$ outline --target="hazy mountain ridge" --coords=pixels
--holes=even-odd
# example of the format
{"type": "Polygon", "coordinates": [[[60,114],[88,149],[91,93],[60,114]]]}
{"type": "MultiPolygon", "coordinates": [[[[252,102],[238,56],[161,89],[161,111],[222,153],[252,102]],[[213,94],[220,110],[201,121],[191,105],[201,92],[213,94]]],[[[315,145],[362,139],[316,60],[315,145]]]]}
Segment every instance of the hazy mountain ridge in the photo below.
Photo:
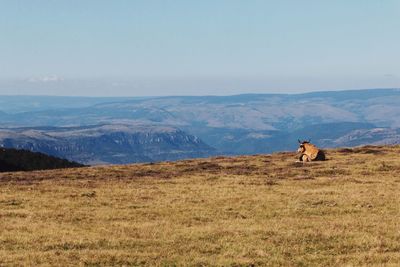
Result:
{"type": "Polygon", "coordinates": [[[283,94],[265,94],[226,96],[195,96],[157,97],[119,101],[108,101],[105,97],[104,102],[81,108],[58,108],[33,112],[22,112],[15,114],[7,114],[0,117],[0,122],[6,126],[40,126],[44,125],[59,126],[84,125],[124,121],[132,121],[146,123],[160,123],[166,125],[180,125],[184,126],[201,125],[217,128],[241,128],[257,130],[283,130],[300,128],[306,124],[311,124],[348,121],[373,123],[381,127],[396,127],[400,125],[400,108],[397,104],[400,99],[400,91],[396,89],[378,89],[370,90],[328,92],[321,92],[289,95],[283,94]]]}
{"type": "MultiPolygon", "coordinates": [[[[54,133],[45,128],[39,133],[34,142],[28,138],[24,141],[9,141],[10,145],[28,148],[40,144],[41,151],[58,155],[58,150],[72,149],[68,157],[86,162],[102,149],[97,149],[78,159],[72,151],[83,153],[79,149],[83,143],[92,142],[94,147],[104,143],[112,144],[112,141],[105,141],[101,135],[96,137],[103,141],[93,142],[94,135],[88,139],[88,125],[136,125],[147,126],[146,131],[166,126],[181,130],[202,140],[209,149],[200,149],[196,152],[196,146],[188,148],[190,157],[201,155],[207,156],[211,153],[230,154],[253,154],[295,149],[297,139],[310,139],[320,146],[327,147],[353,146],[372,143],[383,144],[398,143],[399,137],[392,132],[400,126],[400,89],[375,89],[370,90],[335,91],[329,92],[316,92],[301,94],[251,94],[228,96],[181,96],[110,99],[79,100],[86,106],[77,107],[71,103],[72,108],[64,107],[68,101],[73,102],[74,98],[56,99],[62,104],[60,108],[53,108],[49,110],[32,111],[28,103],[27,112],[12,113],[0,113],[0,123],[5,127],[34,127],[41,126],[70,127],[87,127],[84,131],[74,131],[75,136],[82,135],[80,141],[72,142],[70,138],[66,146],[64,138],[55,138],[63,131],[59,128],[54,133]],[[93,100],[93,105],[86,104],[93,100]]],[[[166,157],[145,155],[141,156],[118,147],[106,145],[111,149],[115,149],[120,156],[97,161],[118,163],[172,159],[177,159],[177,153],[165,153],[166,157]]],[[[119,135],[121,142],[128,143],[129,133],[123,134],[127,129],[121,129],[119,135]]],[[[111,126],[107,131],[112,132],[112,128],[117,126],[111,126]]],[[[47,97],[43,103],[51,102],[47,97]]],[[[163,154],[159,151],[150,154],[163,154]]],[[[29,104],[33,102],[24,98],[29,104]]],[[[166,150],[173,148],[166,146],[166,150]]],[[[113,139],[110,134],[107,138],[113,139]]],[[[186,146],[183,140],[181,145],[186,146]]]]}
{"type": "Polygon", "coordinates": [[[367,144],[376,145],[389,145],[400,144],[400,129],[380,128],[374,128],[372,129],[361,129],[355,130],[335,140],[326,143],[322,142],[321,144],[324,146],[334,147],[349,146],[358,146],[367,144]]]}
{"type": "Polygon", "coordinates": [[[114,102],[123,101],[126,99],[123,97],[77,97],[55,96],[15,95],[4,95],[0,97],[0,102],[1,110],[7,113],[14,114],[24,112],[34,112],[46,110],[57,109],[76,108],[80,108],[89,107],[100,103],[109,102],[114,102]]]}

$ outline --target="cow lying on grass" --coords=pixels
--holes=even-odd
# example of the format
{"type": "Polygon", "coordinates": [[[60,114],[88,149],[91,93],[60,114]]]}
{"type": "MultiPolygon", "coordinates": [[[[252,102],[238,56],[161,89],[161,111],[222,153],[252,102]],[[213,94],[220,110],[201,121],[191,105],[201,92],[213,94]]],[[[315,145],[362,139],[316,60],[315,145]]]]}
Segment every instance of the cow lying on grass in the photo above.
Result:
{"type": "Polygon", "coordinates": [[[303,162],[320,161],[324,161],[325,159],[325,153],[321,150],[320,150],[314,145],[309,142],[311,141],[302,141],[298,140],[299,144],[300,144],[298,149],[297,152],[300,153],[299,160],[299,161],[303,162]]]}

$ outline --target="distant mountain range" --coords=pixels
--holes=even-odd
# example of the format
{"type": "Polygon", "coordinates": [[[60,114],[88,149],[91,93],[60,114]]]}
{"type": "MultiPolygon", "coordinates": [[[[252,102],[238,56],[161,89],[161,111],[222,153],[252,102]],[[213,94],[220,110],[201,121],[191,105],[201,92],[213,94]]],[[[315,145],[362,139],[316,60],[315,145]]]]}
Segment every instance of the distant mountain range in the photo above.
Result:
{"type": "Polygon", "coordinates": [[[91,164],[104,163],[122,163],[166,160],[222,154],[253,154],[296,149],[298,139],[310,139],[317,144],[324,147],[350,146],[368,144],[390,144],[399,143],[400,113],[400,89],[373,89],[367,90],[320,92],[301,94],[253,94],[229,96],[184,96],[133,98],[112,98],[32,97],[28,96],[0,97],[1,108],[0,121],[3,128],[0,134],[3,146],[30,149],[91,164]],[[161,138],[160,143],[154,142],[155,138],[161,138]]]}

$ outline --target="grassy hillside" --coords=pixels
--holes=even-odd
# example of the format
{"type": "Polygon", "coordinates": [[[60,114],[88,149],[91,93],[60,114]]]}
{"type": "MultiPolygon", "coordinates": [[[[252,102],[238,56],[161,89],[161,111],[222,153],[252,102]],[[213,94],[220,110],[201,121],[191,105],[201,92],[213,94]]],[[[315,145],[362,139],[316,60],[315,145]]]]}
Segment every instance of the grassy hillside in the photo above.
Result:
{"type": "Polygon", "coordinates": [[[400,265],[400,146],[392,147],[370,147],[327,151],[328,161],[305,164],[295,163],[294,153],[181,161],[173,163],[148,164],[0,174],[0,265],[53,265],[65,266],[88,265],[205,266],[211,265],[228,266],[282,266],[400,265]]]}

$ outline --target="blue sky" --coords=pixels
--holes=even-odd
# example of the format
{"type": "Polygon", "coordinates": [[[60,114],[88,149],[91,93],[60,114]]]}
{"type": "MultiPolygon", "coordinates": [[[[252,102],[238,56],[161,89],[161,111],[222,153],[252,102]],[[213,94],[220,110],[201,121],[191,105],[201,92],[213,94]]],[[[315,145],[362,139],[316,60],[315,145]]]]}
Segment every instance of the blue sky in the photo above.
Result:
{"type": "Polygon", "coordinates": [[[313,0],[272,0],[217,0],[187,1],[117,0],[112,1],[92,0],[0,0],[0,94],[39,94],[62,95],[123,95],[130,96],[182,94],[186,95],[285,92],[299,92],[321,90],[392,87],[400,87],[400,0],[337,0],[333,1],[313,0]]]}

